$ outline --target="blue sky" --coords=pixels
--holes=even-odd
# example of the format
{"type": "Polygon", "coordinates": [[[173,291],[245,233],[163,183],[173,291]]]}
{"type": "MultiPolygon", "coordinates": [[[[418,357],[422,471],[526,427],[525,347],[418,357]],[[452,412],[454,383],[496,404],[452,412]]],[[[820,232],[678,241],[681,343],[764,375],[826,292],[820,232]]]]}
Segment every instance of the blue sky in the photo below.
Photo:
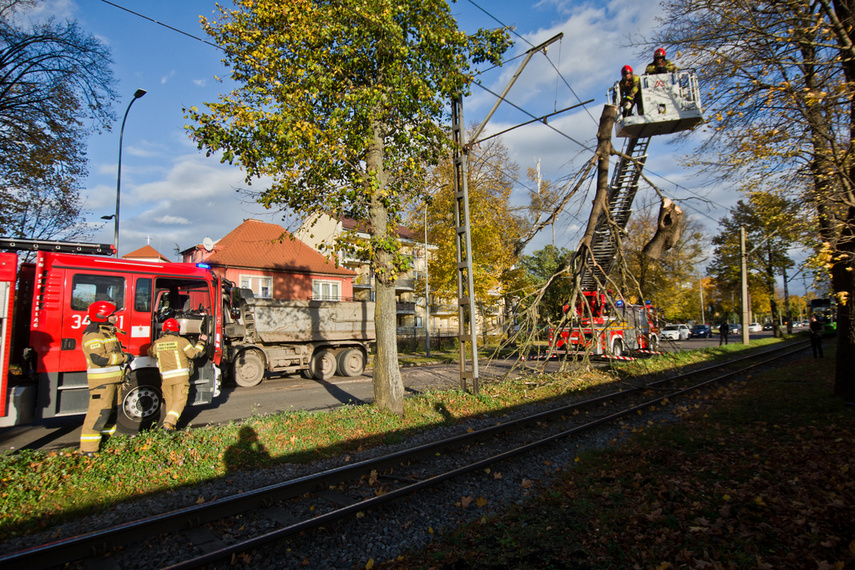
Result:
{"type": "MultiPolygon", "coordinates": [[[[38,17],[72,18],[111,49],[121,98],[115,108],[119,120],[112,131],[93,135],[88,141],[90,169],[84,192],[95,242],[112,243],[114,222],[99,219],[115,211],[119,127],[122,115],[138,87],[148,92],[132,106],[124,131],[119,251],[121,255],[149,243],[172,260],[177,246],[182,250],[210,237],[216,241],[248,217],[290,225],[281,212],[267,211],[237,190],[246,187],[242,172],[198,151],[185,132],[182,108],[213,102],[229,86],[215,78],[228,78],[218,49],[199,40],[209,40],[200,29],[199,15],[213,16],[216,4],[211,0],[110,0],[139,14],[135,15],[101,0],[46,0],[38,17]],[[160,22],[201,39],[194,39],[151,21],[160,22]]],[[[487,135],[591,98],[594,103],[550,119],[549,124],[561,133],[537,122],[502,136],[522,175],[540,159],[543,177],[556,181],[568,178],[588,158],[595,143],[596,126],[608,88],[618,79],[621,66],[643,67],[651,57],[629,44],[650,33],[661,11],[657,0],[563,1],[459,0],[450,7],[463,30],[509,25],[515,29],[513,56],[563,31],[564,39],[550,46],[547,57],[535,55],[507,97],[524,112],[504,103],[488,125],[487,135]]],[[[693,148],[673,146],[666,135],[651,141],[646,172],[665,193],[710,228],[740,196],[707,188],[677,161],[693,148]],[[703,203],[696,197],[705,196],[711,203],[703,203]]],[[[591,194],[571,203],[554,228],[556,245],[573,249],[579,240],[579,222],[588,219],[591,194]]],[[[466,124],[482,121],[496,99],[478,86],[464,102],[466,124]]],[[[481,77],[481,84],[499,94],[520,64],[514,61],[481,77]]],[[[553,240],[549,228],[532,245],[536,249],[553,240]]],[[[649,188],[638,196],[654,194],[649,188]]]]}

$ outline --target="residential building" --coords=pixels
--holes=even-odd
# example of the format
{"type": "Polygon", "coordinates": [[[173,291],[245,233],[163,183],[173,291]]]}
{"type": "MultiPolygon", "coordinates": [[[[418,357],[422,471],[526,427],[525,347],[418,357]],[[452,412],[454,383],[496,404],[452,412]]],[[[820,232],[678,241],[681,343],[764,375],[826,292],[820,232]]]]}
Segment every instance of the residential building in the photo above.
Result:
{"type": "MultiPolygon", "coordinates": [[[[425,276],[429,284],[429,276],[427,268],[428,256],[437,246],[425,243],[424,234],[399,225],[397,232],[405,253],[412,257],[412,268],[397,279],[396,286],[396,321],[399,335],[425,336],[425,276]]],[[[298,238],[318,251],[326,254],[334,251],[336,240],[368,241],[372,235],[367,223],[344,217],[336,219],[326,214],[309,217],[295,233],[298,238]]],[[[340,249],[336,254],[339,265],[353,270],[357,274],[353,283],[354,296],[359,299],[373,300],[375,293],[375,280],[370,263],[340,249]]],[[[431,305],[429,314],[431,335],[440,334],[457,335],[457,307],[431,305]]]]}
{"type": "Polygon", "coordinates": [[[239,226],[215,242],[207,237],[202,243],[181,252],[184,261],[195,263],[205,262],[215,272],[241,287],[251,289],[256,297],[282,299],[346,300],[354,298],[353,279],[358,275],[354,271],[338,265],[292,235],[282,226],[248,218],[239,226]]]}

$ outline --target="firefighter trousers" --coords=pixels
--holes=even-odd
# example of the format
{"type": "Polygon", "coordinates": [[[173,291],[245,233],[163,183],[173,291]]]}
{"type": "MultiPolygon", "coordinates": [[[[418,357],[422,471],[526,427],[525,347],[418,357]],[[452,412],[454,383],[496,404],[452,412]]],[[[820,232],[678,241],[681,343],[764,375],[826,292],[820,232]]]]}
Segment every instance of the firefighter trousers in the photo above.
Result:
{"type": "Polygon", "coordinates": [[[189,378],[186,380],[168,384],[162,386],[162,390],[166,412],[166,416],[164,420],[164,427],[171,428],[175,428],[188,400],[189,390],[189,378]]]}
{"type": "Polygon", "coordinates": [[[80,452],[98,452],[103,435],[112,435],[116,429],[116,415],[120,394],[120,383],[105,383],[89,387],[89,397],[88,410],[83,423],[80,440],[80,452]]]}

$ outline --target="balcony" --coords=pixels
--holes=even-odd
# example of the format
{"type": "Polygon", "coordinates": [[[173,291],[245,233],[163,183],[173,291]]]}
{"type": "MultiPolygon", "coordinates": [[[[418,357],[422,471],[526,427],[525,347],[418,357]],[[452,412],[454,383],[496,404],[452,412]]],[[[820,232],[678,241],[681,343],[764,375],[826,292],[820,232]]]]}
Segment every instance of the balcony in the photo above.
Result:
{"type": "Polygon", "coordinates": [[[415,315],[415,302],[396,302],[396,313],[399,315],[406,314],[415,315]]]}
{"type": "Polygon", "coordinates": [[[455,304],[431,304],[430,311],[430,315],[456,315],[458,311],[458,306],[455,304]]]}

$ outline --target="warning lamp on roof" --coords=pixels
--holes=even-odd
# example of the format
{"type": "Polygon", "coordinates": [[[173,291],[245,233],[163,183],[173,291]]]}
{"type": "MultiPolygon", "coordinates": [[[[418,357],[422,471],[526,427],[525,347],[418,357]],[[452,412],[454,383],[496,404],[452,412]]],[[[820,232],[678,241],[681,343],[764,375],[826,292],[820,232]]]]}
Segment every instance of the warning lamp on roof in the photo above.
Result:
{"type": "Polygon", "coordinates": [[[624,304],[623,300],[617,300],[615,304],[617,308],[618,307],[622,307],[624,304]]]}

